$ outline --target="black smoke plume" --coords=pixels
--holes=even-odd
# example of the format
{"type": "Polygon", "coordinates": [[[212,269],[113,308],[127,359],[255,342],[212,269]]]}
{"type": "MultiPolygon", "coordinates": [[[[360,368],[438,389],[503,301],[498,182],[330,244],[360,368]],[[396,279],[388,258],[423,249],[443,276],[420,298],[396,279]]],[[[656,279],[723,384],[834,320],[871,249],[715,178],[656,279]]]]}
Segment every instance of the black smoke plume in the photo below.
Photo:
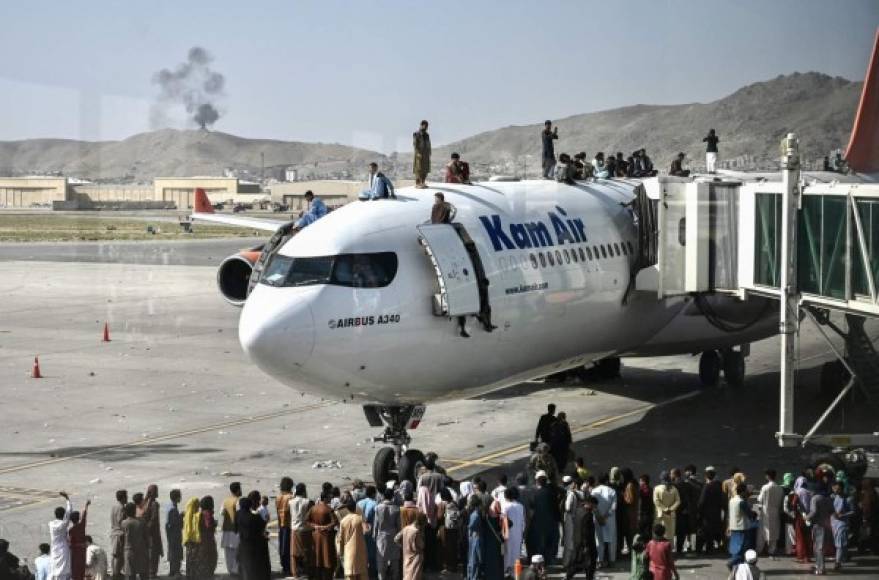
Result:
{"type": "Polygon", "coordinates": [[[182,104],[193,121],[204,129],[214,124],[221,116],[215,105],[216,98],[223,95],[225,80],[223,75],[211,69],[212,57],[204,48],[194,47],[189,50],[187,60],[177,66],[174,70],[162,69],[154,75],[153,82],[159,86],[160,92],[158,99],[161,104],[182,104]]]}

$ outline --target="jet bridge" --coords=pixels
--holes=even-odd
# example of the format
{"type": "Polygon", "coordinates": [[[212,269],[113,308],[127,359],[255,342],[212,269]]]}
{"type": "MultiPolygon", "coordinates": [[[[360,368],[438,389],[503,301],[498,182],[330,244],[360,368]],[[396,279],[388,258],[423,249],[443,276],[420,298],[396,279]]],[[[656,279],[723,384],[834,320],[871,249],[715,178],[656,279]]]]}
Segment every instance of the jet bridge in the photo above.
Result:
{"type": "Polygon", "coordinates": [[[754,295],[779,300],[779,334],[781,343],[780,426],[777,438],[781,446],[804,445],[811,442],[829,446],[879,444],[879,435],[818,435],[818,430],[842,400],[856,388],[868,403],[879,409],[879,355],[864,328],[865,319],[879,316],[879,183],[807,183],[801,178],[797,137],[791,133],[782,141],[782,181],[753,181],[703,177],[688,179],[671,177],[648,180],[644,187],[656,210],[657,263],[637,272],[635,290],[653,292],[661,299],[671,296],[725,294],[747,300],[754,295]],[[835,367],[839,390],[836,398],[805,434],[794,432],[794,371],[797,365],[797,342],[800,323],[807,319],[815,324],[839,360],[822,373],[822,383],[833,381],[835,367]],[[828,330],[841,335],[845,346],[841,351],[830,341],[828,330]],[[845,315],[847,329],[841,328],[831,320],[831,312],[845,315]]]}

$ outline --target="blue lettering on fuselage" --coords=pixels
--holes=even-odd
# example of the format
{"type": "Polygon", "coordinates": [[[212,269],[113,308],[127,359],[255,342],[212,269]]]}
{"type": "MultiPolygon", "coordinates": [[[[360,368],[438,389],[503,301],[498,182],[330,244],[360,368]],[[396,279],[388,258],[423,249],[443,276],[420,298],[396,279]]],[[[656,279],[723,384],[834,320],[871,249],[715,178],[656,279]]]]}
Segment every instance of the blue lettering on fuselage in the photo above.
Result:
{"type": "Polygon", "coordinates": [[[556,212],[551,211],[546,213],[552,229],[541,220],[518,223],[511,223],[505,226],[498,214],[478,217],[487,233],[495,251],[533,248],[587,242],[587,237],[583,221],[578,218],[570,218],[563,208],[556,206],[556,212]]]}

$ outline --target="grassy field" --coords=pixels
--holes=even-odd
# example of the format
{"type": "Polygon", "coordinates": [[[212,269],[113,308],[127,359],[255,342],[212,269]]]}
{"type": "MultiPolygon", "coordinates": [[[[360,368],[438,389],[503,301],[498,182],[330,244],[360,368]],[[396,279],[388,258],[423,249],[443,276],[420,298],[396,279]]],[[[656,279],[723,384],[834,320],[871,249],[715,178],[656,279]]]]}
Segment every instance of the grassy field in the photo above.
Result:
{"type": "Polygon", "coordinates": [[[192,226],[192,233],[185,233],[176,222],[144,219],[109,218],[90,216],[52,215],[0,215],[0,242],[77,241],[159,240],[196,239],[238,237],[247,237],[261,234],[255,230],[197,223],[192,226]],[[147,232],[148,226],[152,226],[157,233],[147,232]]]}

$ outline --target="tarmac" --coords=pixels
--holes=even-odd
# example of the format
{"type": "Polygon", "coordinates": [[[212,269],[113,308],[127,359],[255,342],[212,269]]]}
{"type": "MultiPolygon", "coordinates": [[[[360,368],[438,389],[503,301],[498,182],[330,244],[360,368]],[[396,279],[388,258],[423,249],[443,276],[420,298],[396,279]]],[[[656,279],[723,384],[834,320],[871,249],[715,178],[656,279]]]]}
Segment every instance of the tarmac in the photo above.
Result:
{"type": "MultiPolygon", "coordinates": [[[[181,489],[185,498],[210,494],[221,502],[232,480],[274,496],[284,474],[307,484],[312,495],[323,480],[345,485],[354,477],[369,480],[377,430],[369,427],[359,407],[321,399],[278,384],[248,363],[237,342],[238,310],[224,302],[215,289],[215,267],[227,255],[252,243],[247,239],[151,243],[4,244],[0,249],[0,292],[4,300],[0,326],[0,391],[4,397],[0,435],[0,537],[10,540],[12,553],[33,559],[61,490],[69,491],[77,507],[90,498],[89,531],[99,545],[108,545],[109,513],[115,490],[143,491],[149,483],[158,483],[163,501],[172,487],[181,489]],[[32,363],[38,354],[44,379],[31,379],[32,363]],[[111,342],[101,342],[104,323],[109,325],[111,342]],[[322,462],[338,462],[339,468],[314,466],[322,462]]],[[[422,426],[412,433],[416,448],[437,451],[453,478],[466,479],[480,473],[491,482],[502,471],[512,475],[521,470],[538,416],[551,401],[568,414],[577,441],[575,450],[594,471],[621,464],[654,477],[670,465],[714,465],[722,475],[735,463],[759,485],[761,472],[770,465],[781,472],[801,469],[813,450],[777,448],[772,435],[777,428],[778,340],[770,339],[752,346],[745,387],[701,389],[696,372],[699,358],[688,356],[625,360],[621,378],[612,381],[528,382],[477,398],[429,406],[422,426]]],[[[822,400],[817,394],[818,368],[833,356],[817,334],[805,325],[800,346],[802,360],[797,393],[801,429],[821,411],[822,400]]],[[[864,402],[853,401],[827,427],[849,431],[876,423],[864,402]]],[[[687,558],[681,563],[682,577],[725,578],[723,560],[687,558]]],[[[800,578],[809,571],[786,559],[763,563],[777,578],[800,578]]],[[[879,574],[877,559],[857,559],[841,578],[879,574]]],[[[628,578],[628,566],[598,575],[603,578],[628,578]]]]}

